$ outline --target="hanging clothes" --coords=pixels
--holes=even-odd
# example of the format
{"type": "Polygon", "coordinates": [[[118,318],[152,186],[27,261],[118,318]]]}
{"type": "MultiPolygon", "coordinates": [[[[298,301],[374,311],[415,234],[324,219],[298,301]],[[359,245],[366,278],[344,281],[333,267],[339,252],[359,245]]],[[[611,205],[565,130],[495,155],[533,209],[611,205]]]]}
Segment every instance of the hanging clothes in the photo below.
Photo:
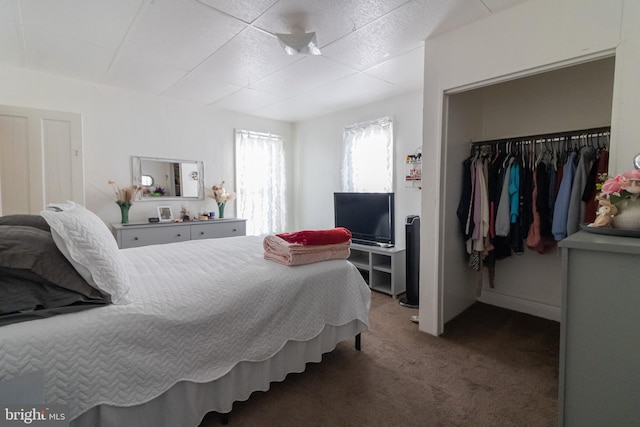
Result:
{"type": "Polygon", "coordinates": [[[571,190],[567,218],[566,234],[567,236],[579,231],[579,227],[585,216],[586,208],[586,204],[583,200],[583,196],[588,180],[588,176],[595,158],[596,151],[593,147],[587,146],[581,148],[579,152],[579,159],[576,168],[575,175],[571,190]]]}
{"type": "Polygon", "coordinates": [[[594,162],[582,199],[585,203],[585,214],[583,222],[587,224],[593,223],[596,218],[599,205],[596,196],[598,192],[597,187],[597,182],[606,179],[608,172],[609,154],[606,149],[599,149],[597,152],[597,161],[594,162]]]}
{"type": "Polygon", "coordinates": [[[502,185],[496,216],[495,231],[496,235],[504,237],[508,236],[510,229],[510,207],[509,188],[511,177],[512,166],[515,159],[511,157],[505,160],[508,162],[507,166],[503,168],[502,180],[502,185]]]}
{"type": "MultiPolygon", "coordinates": [[[[542,254],[556,246],[556,242],[577,230],[590,211],[589,204],[594,197],[595,183],[606,170],[608,159],[607,151],[600,147],[596,148],[584,144],[591,139],[572,131],[571,135],[529,138],[518,141],[506,140],[472,145],[472,155],[463,162],[462,188],[456,214],[469,258],[468,267],[480,272],[483,266],[489,269],[490,287],[494,286],[496,261],[515,254],[520,255],[528,248],[542,254]]],[[[482,275],[478,274],[478,293],[482,291],[482,275]]]]}
{"type": "Polygon", "coordinates": [[[575,152],[571,152],[568,157],[563,168],[562,177],[555,204],[552,225],[552,232],[556,240],[559,241],[567,237],[567,224],[572,188],[576,170],[576,159],[577,155],[575,152]]]}

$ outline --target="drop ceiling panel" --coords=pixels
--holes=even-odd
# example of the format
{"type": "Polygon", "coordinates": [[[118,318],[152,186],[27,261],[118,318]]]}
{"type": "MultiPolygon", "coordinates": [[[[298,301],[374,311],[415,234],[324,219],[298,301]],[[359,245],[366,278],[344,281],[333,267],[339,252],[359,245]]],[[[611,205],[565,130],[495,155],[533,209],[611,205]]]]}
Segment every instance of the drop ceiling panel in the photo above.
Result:
{"type": "Polygon", "coordinates": [[[365,73],[377,78],[394,84],[408,90],[418,90],[423,87],[424,73],[423,74],[424,64],[424,51],[421,47],[411,51],[408,53],[391,59],[366,70],[365,73]]]}
{"type": "Polygon", "coordinates": [[[323,49],[323,54],[329,58],[359,70],[364,70],[385,60],[389,57],[399,55],[422,46],[425,39],[439,28],[439,23],[447,16],[453,14],[455,20],[472,20],[472,16],[480,17],[488,13],[481,3],[464,0],[447,1],[421,0],[415,0],[408,3],[357,31],[352,33],[333,44],[323,49]],[[453,13],[458,9],[462,10],[462,18],[453,13]]]}
{"type": "Polygon", "coordinates": [[[312,90],[259,111],[260,115],[278,119],[296,121],[310,118],[314,116],[342,110],[377,101],[401,94],[404,90],[394,85],[364,74],[359,73],[336,82],[312,90]]]}
{"type": "Polygon", "coordinates": [[[294,121],[361,105],[422,87],[423,47],[426,38],[468,23],[527,0],[138,0],[0,0],[0,63],[58,75],[187,100],[208,105],[212,104],[258,116],[294,121]],[[291,32],[296,29],[315,31],[323,56],[286,56],[273,33],[291,32]]]}
{"type": "Polygon", "coordinates": [[[210,75],[197,74],[197,71],[186,76],[165,92],[164,95],[193,101],[204,104],[211,104],[241,89],[241,87],[217,79],[210,75]]]}
{"type": "Polygon", "coordinates": [[[252,22],[272,6],[277,0],[197,0],[225,13],[233,16],[247,23],[252,22]]]}
{"type": "Polygon", "coordinates": [[[0,22],[7,21],[13,22],[17,22],[17,17],[16,12],[18,7],[17,0],[0,0],[0,22]]]}
{"type": "Polygon", "coordinates": [[[214,106],[233,111],[254,113],[254,112],[276,103],[281,100],[276,96],[263,92],[251,89],[242,89],[230,95],[215,103],[214,106]]]}
{"type": "Polygon", "coordinates": [[[488,9],[489,8],[491,12],[495,12],[506,9],[513,6],[517,5],[517,4],[525,2],[527,0],[483,0],[483,4],[484,3],[488,9]]]}
{"type": "Polygon", "coordinates": [[[102,83],[160,95],[186,74],[186,71],[170,66],[158,64],[130,54],[121,53],[110,68],[108,73],[102,83]]]}
{"type": "Polygon", "coordinates": [[[25,66],[25,61],[23,55],[22,45],[21,40],[17,26],[15,22],[0,19],[0,53],[0,63],[7,65],[18,66],[25,66]]]}
{"type": "Polygon", "coordinates": [[[255,22],[254,25],[272,33],[292,33],[296,28],[308,32],[316,32],[318,44],[321,48],[358,29],[403,4],[409,0],[358,0],[344,1],[340,0],[326,1],[306,0],[302,1],[296,0],[282,0],[277,3],[255,22]]]}
{"type": "Polygon", "coordinates": [[[276,95],[282,98],[290,97],[298,93],[338,80],[355,73],[354,70],[320,56],[305,56],[301,60],[278,72],[252,85],[251,88],[276,95]]]}
{"type": "Polygon", "coordinates": [[[146,8],[145,12],[134,28],[124,49],[127,54],[147,57],[155,62],[161,63],[186,70],[192,70],[214,52],[230,40],[247,25],[220,13],[209,7],[196,1],[191,1],[154,1],[146,8]]]}
{"type": "Polygon", "coordinates": [[[40,71],[93,82],[100,82],[115,53],[115,50],[98,47],[77,39],[50,33],[44,29],[32,29],[26,32],[25,41],[27,48],[27,56],[30,68],[40,71]]]}
{"type": "Polygon", "coordinates": [[[36,29],[45,34],[55,34],[105,48],[115,49],[121,43],[139,8],[144,0],[80,0],[30,0],[20,2],[21,16],[27,32],[36,29]]]}
{"type": "Polygon", "coordinates": [[[297,61],[301,60],[303,56],[288,56],[281,48],[276,38],[252,27],[248,27],[203,63],[196,71],[207,74],[216,79],[240,86],[248,86],[297,61]]]}

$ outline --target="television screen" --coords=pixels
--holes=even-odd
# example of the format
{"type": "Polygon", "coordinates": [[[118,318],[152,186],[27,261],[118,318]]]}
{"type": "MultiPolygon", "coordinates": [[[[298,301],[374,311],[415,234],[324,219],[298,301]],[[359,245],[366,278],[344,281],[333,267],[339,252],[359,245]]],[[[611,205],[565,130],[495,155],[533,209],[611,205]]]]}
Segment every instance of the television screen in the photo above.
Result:
{"type": "Polygon", "coordinates": [[[335,226],[347,228],[352,234],[352,242],[357,243],[390,246],[394,244],[394,193],[368,193],[343,192],[334,194],[334,204],[335,226]]]}

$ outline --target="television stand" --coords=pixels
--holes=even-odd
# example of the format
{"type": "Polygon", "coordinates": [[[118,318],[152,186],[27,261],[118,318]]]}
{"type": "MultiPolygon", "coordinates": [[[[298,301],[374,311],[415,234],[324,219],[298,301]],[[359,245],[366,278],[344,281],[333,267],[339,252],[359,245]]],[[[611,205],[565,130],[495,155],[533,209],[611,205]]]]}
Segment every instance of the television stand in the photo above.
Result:
{"type": "Polygon", "coordinates": [[[351,243],[349,261],[357,267],[367,282],[371,289],[377,291],[390,295],[394,298],[406,291],[406,274],[405,249],[400,247],[393,247],[387,248],[381,247],[376,244],[372,245],[367,244],[351,243]]]}

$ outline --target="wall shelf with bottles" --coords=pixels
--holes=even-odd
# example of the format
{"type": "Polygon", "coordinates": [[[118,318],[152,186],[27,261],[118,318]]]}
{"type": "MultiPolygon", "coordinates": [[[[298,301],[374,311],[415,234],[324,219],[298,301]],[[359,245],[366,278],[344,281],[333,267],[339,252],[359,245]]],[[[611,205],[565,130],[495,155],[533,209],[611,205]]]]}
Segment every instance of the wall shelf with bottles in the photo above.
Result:
{"type": "Polygon", "coordinates": [[[414,154],[406,156],[405,165],[405,188],[412,188],[421,189],[422,175],[422,157],[421,150],[419,147],[414,154]]]}

